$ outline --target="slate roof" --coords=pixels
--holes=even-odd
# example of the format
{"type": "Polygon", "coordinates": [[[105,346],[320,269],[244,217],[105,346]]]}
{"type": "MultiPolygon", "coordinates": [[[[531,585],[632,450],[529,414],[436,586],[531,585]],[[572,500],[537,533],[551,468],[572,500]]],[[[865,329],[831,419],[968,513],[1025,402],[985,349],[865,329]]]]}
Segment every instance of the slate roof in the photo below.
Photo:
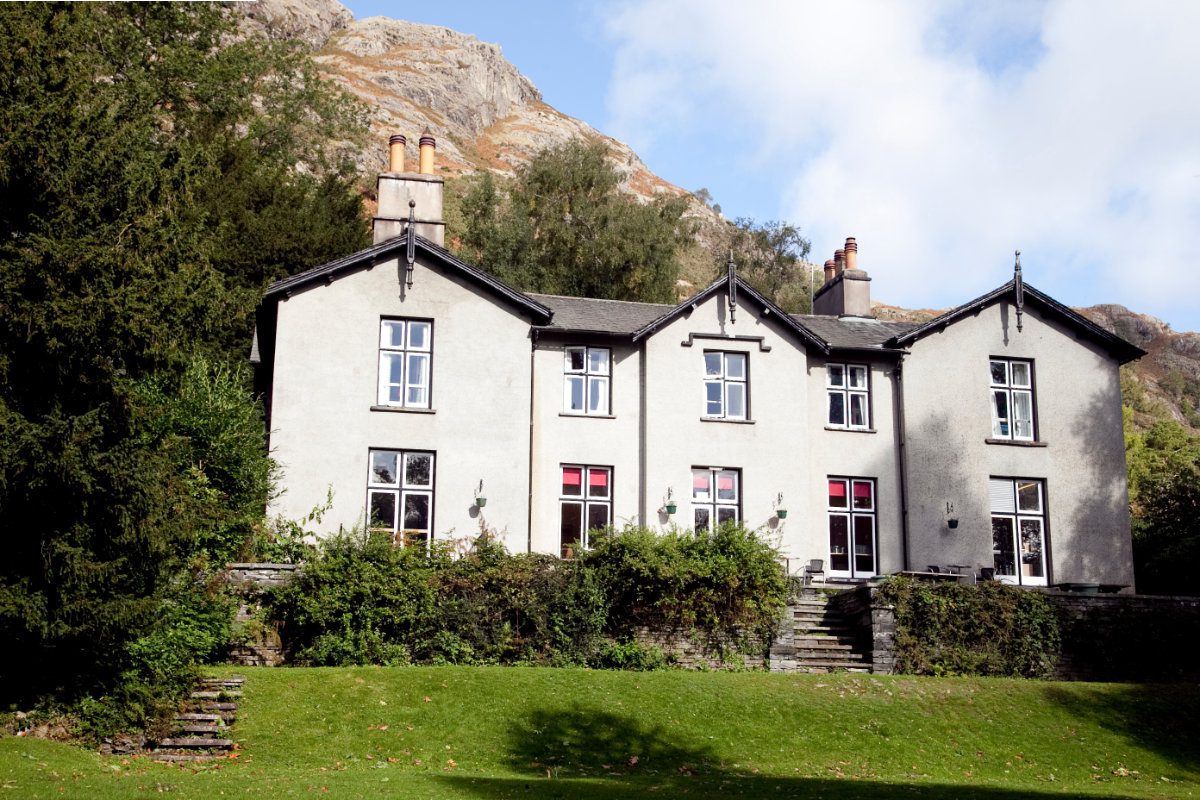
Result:
{"type": "Polygon", "coordinates": [[[657,319],[672,309],[674,305],[561,296],[530,293],[527,296],[550,309],[554,315],[549,324],[542,326],[542,330],[553,331],[589,332],[622,335],[629,335],[657,319]]]}
{"type": "Polygon", "coordinates": [[[904,334],[917,327],[916,323],[867,319],[844,318],[816,315],[792,315],[793,319],[828,343],[832,349],[867,350],[887,351],[896,349],[885,345],[889,340],[904,334]]]}

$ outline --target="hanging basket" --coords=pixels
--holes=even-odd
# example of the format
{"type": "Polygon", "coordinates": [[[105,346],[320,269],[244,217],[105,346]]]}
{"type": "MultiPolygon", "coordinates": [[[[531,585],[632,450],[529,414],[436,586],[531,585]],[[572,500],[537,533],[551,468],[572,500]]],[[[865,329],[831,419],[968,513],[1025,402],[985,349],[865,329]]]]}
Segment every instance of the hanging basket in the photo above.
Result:
{"type": "Polygon", "coordinates": [[[669,503],[665,506],[667,514],[672,515],[676,513],[678,507],[676,503],[669,503]]]}
{"type": "Polygon", "coordinates": [[[475,499],[475,505],[480,508],[486,507],[487,502],[487,498],[483,496],[480,496],[475,499]]]}
{"type": "Polygon", "coordinates": [[[788,512],[786,509],[778,509],[776,513],[779,519],[786,519],[788,512]]]}

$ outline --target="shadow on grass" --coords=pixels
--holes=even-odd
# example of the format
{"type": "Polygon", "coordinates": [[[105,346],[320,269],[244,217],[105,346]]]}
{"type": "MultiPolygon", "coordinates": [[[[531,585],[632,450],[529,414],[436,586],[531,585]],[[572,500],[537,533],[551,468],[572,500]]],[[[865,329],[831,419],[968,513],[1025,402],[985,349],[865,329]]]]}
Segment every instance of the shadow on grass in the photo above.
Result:
{"type": "Polygon", "coordinates": [[[1180,769],[1195,773],[1200,769],[1200,686],[1182,684],[1102,685],[1091,687],[1076,685],[1065,687],[1050,685],[1045,688],[1046,700],[1067,710],[1075,717],[1127,738],[1131,744],[1149,750],[1170,761],[1180,769]]]}
{"type": "MultiPolygon", "coordinates": [[[[513,770],[529,777],[501,778],[442,777],[438,780],[457,793],[484,798],[579,798],[587,800],[649,796],[702,798],[755,797],[818,797],[833,800],[915,797],[949,800],[972,798],[991,800],[1062,797],[1062,792],[1038,792],[924,783],[877,783],[864,780],[766,776],[724,765],[709,745],[685,742],[661,726],[646,726],[631,717],[578,705],[565,711],[539,710],[510,731],[508,764],[513,770]]],[[[1087,795],[1075,793],[1071,797],[1093,800],[1113,794],[1087,795]]]]}

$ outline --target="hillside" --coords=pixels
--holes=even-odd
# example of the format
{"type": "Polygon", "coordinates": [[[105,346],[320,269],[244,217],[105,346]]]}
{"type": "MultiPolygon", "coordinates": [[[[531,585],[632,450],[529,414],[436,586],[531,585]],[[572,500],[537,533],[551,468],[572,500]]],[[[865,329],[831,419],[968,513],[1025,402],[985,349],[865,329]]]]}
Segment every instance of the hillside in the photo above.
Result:
{"type": "MultiPolygon", "coordinates": [[[[538,151],[580,136],[599,137],[608,143],[625,190],[646,200],[662,195],[690,197],[688,216],[696,225],[696,246],[684,253],[679,291],[686,295],[709,280],[729,243],[729,225],[718,213],[686,191],[656,176],[629,146],[547,105],[535,85],[503,56],[500,46],[445,28],[380,17],[357,20],[338,0],[262,0],[244,5],[246,34],[305,41],[326,74],[365,103],[369,110],[372,137],[355,158],[366,175],[372,175],[386,167],[383,143],[393,132],[405,132],[411,139],[427,127],[438,137],[438,167],[448,178],[486,170],[508,176],[538,151]]],[[[1200,431],[1200,334],[1172,332],[1165,323],[1114,304],[1078,310],[1149,352],[1128,371],[1146,393],[1134,421],[1142,428],[1158,417],[1167,416],[1200,431]]],[[[888,319],[924,320],[938,313],[932,310],[908,310],[880,304],[876,313],[888,319]]]]}

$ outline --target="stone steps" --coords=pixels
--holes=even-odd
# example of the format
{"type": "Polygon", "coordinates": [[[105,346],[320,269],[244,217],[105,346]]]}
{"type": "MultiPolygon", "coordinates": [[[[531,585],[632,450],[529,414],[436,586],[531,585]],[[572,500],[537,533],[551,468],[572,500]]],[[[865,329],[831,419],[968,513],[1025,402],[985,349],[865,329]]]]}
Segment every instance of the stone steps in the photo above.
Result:
{"type": "Polygon", "coordinates": [[[171,734],[155,742],[149,753],[151,759],[156,761],[182,763],[201,762],[224,757],[236,748],[234,740],[228,737],[230,726],[236,721],[237,703],[231,699],[241,697],[244,678],[233,676],[226,678],[203,678],[198,681],[198,688],[191,692],[181,711],[175,715],[171,734]]]}
{"type": "Polygon", "coordinates": [[[828,592],[806,592],[805,596],[792,601],[789,607],[787,631],[770,649],[771,671],[826,673],[839,671],[861,673],[870,672],[871,664],[866,653],[862,652],[857,633],[837,610],[829,607],[828,600],[833,594],[828,592]]]}

